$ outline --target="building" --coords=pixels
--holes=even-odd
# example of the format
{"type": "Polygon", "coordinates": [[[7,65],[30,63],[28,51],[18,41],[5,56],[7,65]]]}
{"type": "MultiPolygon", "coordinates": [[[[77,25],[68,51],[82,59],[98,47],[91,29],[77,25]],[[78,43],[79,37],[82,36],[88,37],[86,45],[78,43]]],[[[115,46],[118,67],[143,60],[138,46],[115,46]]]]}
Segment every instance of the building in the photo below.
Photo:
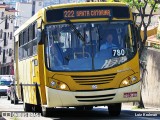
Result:
{"type": "Polygon", "coordinates": [[[3,75],[14,74],[13,71],[13,67],[14,53],[13,55],[14,49],[14,42],[13,35],[14,27],[14,23],[13,21],[15,12],[16,12],[14,8],[10,8],[10,7],[3,3],[4,4],[0,4],[0,74],[3,75]]]}
{"type": "Polygon", "coordinates": [[[16,5],[16,10],[19,11],[15,13],[15,18],[16,16],[15,22],[15,26],[20,26],[32,16],[32,3],[25,3],[17,2],[16,5]]]}
{"type": "Polygon", "coordinates": [[[15,17],[16,17],[15,22],[15,26],[20,26],[24,23],[32,16],[39,10],[42,8],[43,8],[43,0],[35,0],[31,1],[31,0],[27,2],[17,2],[16,5],[16,10],[19,12],[16,12],[15,17]]]}

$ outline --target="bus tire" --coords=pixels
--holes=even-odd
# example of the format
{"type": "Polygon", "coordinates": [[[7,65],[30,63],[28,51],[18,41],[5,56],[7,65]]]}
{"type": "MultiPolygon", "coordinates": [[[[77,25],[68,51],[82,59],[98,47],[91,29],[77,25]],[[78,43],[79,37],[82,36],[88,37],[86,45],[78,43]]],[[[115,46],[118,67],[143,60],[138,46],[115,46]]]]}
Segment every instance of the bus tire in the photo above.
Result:
{"type": "Polygon", "coordinates": [[[18,101],[15,97],[14,100],[14,104],[18,104],[18,101]]]}
{"type": "Polygon", "coordinates": [[[42,116],[47,117],[50,115],[51,111],[51,109],[50,108],[46,108],[46,107],[42,109],[42,116]]]}
{"type": "Polygon", "coordinates": [[[42,113],[40,112],[42,112],[42,108],[41,105],[35,105],[35,111],[34,112],[42,113]]]}
{"type": "Polygon", "coordinates": [[[108,109],[110,117],[111,116],[119,116],[121,111],[121,103],[118,103],[114,104],[108,105],[108,109]]]}
{"type": "Polygon", "coordinates": [[[24,103],[24,111],[27,112],[32,112],[32,107],[34,106],[30,105],[32,104],[24,103]]]}

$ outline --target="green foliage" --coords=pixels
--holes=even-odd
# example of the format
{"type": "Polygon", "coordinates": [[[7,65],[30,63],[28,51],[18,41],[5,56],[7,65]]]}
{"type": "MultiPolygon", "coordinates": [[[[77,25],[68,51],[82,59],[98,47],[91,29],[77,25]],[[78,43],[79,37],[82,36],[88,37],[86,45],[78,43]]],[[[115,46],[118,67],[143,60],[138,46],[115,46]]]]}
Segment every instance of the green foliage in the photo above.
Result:
{"type": "Polygon", "coordinates": [[[154,11],[156,11],[158,9],[158,5],[154,6],[154,3],[155,5],[155,0],[120,0],[118,1],[123,2],[129,4],[130,7],[139,9],[145,7],[146,4],[150,6],[152,9],[154,7],[154,11]]]}
{"type": "Polygon", "coordinates": [[[157,34],[157,39],[159,39],[160,41],[160,34],[157,34]]]}
{"type": "Polygon", "coordinates": [[[153,48],[157,49],[160,49],[160,45],[156,44],[155,45],[154,43],[153,48]]]}

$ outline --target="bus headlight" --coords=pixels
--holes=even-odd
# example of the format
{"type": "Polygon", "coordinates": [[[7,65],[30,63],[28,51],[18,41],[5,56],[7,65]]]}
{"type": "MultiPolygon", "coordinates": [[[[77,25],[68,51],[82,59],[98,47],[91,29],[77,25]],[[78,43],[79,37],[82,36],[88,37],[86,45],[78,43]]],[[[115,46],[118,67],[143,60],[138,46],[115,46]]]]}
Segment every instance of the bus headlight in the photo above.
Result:
{"type": "Polygon", "coordinates": [[[137,79],[136,74],[135,74],[131,76],[129,76],[123,80],[122,81],[120,85],[120,87],[125,87],[133,84],[137,82],[138,81],[138,77],[137,79]]]}
{"type": "Polygon", "coordinates": [[[69,87],[64,83],[60,81],[53,79],[49,79],[49,86],[54,89],[63,90],[69,90],[69,87]]]}
{"type": "Polygon", "coordinates": [[[122,84],[126,86],[129,85],[129,80],[124,80],[123,79],[122,84]]]}
{"type": "Polygon", "coordinates": [[[131,85],[130,84],[130,80],[128,79],[124,79],[121,83],[120,87],[123,87],[131,85]]]}
{"type": "Polygon", "coordinates": [[[65,90],[67,86],[66,87],[66,83],[65,85],[64,83],[60,85],[59,88],[63,90],[65,90]]]}

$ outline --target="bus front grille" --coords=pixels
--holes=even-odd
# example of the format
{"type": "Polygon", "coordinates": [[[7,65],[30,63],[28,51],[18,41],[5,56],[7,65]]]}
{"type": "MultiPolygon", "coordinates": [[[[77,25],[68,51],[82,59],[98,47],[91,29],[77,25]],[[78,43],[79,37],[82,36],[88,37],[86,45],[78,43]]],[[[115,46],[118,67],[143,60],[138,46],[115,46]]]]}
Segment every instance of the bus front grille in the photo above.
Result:
{"type": "Polygon", "coordinates": [[[101,101],[112,100],[116,94],[105,94],[107,95],[103,95],[89,96],[75,96],[76,99],[80,102],[94,102],[101,101]]]}
{"type": "Polygon", "coordinates": [[[99,75],[85,76],[72,76],[73,80],[80,85],[90,85],[105,84],[110,83],[115,77],[117,73],[112,73],[114,74],[107,74],[99,75]]]}

